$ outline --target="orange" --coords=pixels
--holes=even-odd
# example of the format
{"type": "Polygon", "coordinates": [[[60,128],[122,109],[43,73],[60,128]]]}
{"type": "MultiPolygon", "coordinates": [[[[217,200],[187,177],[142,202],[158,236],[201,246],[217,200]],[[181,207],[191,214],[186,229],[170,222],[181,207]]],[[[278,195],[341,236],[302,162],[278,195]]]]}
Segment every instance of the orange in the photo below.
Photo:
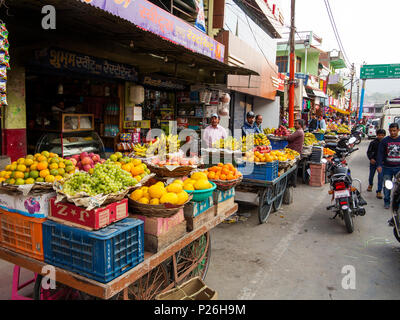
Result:
{"type": "Polygon", "coordinates": [[[37,166],[37,169],[40,171],[44,170],[48,168],[48,163],[44,161],[40,162],[37,166]]]}
{"type": "Polygon", "coordinates": [[[208,173],[208,178],[210,179],[214,179],[215,177],[215,172],[212,172],[212,171],[208,173]]]}
{"type": "Polygon", "coordinates": [[[220,176],[220,180],[226,180],[227,176],[225,174],[221,174],[220,176]]]}
{"type": "Polygon", "coordinates": [[[234,175],[231,173],[229,173],[226,178],[228,179],[226,180],[234,180],[234,175]]]}
{"type": "Polygon", "coordinates": [[[223,163],[218,163],[218,167],[223,167],[223,163]]]}
{"type": "Polygon", "coordinates": [[[131,172],[132,176],[136,176],[141,174],[140,171],[139,166],[135,166],[137,167],[133,167],[130,172],[131,172]]]}
{"type": "Polygon", "coordinates": [[[38,161],[42,162],[43,161],[47,161],[47,157],[46,157],[43,155],[42,155],[38,157],[38,161]]]}
{"type": "Polygon", "coordinates": [[[49,167],[51,169],[58,169],[58,164],[56,163],[51,163],[49,167]]]}
{"type": "Polygon", "coordinates": [[[40,173],[40,177],[45,178],[46,178],[46,176],[50,175],[50,173],[48,169],[43,169],[45,170],[41,170],[40,173]]]}
{"type": "Polygon", "coordinates": [[[215,179],[218,180],[220,179],[220,174],[218,173],[215,175],[215,179]]]}
{"type": "Polygon", "coordinates": [[[64,168],[64,170],[66,166],[65,165],[63,162],[61,162],[58,164],[59,168],[64,168]]]}
{"type": "Polygon", "coordinates": [[[230,172],[230,170],[226,168],[223,168],[222,171],[223,174],[228,175],[230,172]]]}
{"type": "Polygon", "coordinates": [[[26,170],[26,166],[24,164],[20,164],[17,166],[17,170],[23,172],[27,171],[26,170]]]}

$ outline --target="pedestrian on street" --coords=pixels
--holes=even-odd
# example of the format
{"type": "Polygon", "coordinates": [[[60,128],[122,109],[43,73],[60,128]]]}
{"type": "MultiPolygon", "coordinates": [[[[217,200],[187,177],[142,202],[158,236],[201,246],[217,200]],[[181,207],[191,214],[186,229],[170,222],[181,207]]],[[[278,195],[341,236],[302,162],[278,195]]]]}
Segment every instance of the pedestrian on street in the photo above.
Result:
{"type": "MultiPolygon", "coordinates": [[[[372,141],[369,145],[367,153],[367,156],[370,161],[369,180],[369,185],[367,189],[368,192],[372,192],[374,178],[377,167],[377,158],[379,146],[379,143],[384,139],[386,135],[386,131],[384,129],[380,129],[376,131],[377,137],[377,138],[372,141]]],[[[376,195],[378,199],[382,199],[383,198],[381,192],[382,192],[383,180],[383,173],[378,173],[378,187],[377,185],[376,195]]]]}
{"type": "Polygon", "coordinates": [[[289,143],[287,147],[298,152],[300,155],[302,152],[304,140],[304,133],[303,129],[304,125],[304,120],[302,119],[296,119],[294,123],[294,127],[296,130],[295,132],[287,137],[287,140],[289,143]]]}
{"type": "Polygon", "coordinates": [[[242,135],[245,136],[252,134],[262,133],[255,123],[255,116],[254,112],[250,111],[249,111],[246,116],[246,120],[243,126],[242,127],[242,135]]]}
{"type": "Polygon", "coordinates": [[[203,140],[207,146],[207,147],[211,148],[214,142],[218,141],[221,139],[226,139],[227,137],[227,133],[224,127],[223,127],[219,125],[220,119],[219,115],[217,114],[212,114],[210,119],[211,123],[204,131],[203,134],[203,140]]]}
{"type": "Polygon", "coordinates": [[[257,114],[255,119],[256,125],[259,129],[262,134],[262,122],[263,120],[262,115],[257,114]]]}
{"type": "Polygon", "coordinates": [[[323,116],[321,116],[319,124],[319,128],[322,130],[326,131],[326,116],[321,117],[323,116]]]}
{"type": "Polygon", "coordinates": [[[309,132],[312,132],[316,130],[317,128],[317,120],[315,114],[313,114],[308,126],[309,130],[309,132]]]}
{"type": "MultiPolygon", "coordinates": [[[[400,148],[399,125],[396,123],[391,123],[389,127],[389,136],[384,138],[379,145],[377,161],[377,169],[378,173],[383,173],[383,181],[390,180],[400,171],[400,148]]],[[[390,203],[391,191],[384,187],[384,209],[390,209],[390,203]]]]}

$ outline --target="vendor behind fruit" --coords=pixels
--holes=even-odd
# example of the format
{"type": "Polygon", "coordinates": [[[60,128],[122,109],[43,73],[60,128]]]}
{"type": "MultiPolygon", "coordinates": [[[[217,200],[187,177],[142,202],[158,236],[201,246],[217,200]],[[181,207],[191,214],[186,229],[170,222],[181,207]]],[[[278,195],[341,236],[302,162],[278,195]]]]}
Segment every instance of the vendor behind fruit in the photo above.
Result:
{"type": "Polygon", "coordinates": [[[208,148],[212,148],[213,143],[218,141],[221,139],[225,139],[227,138],[227,134],[226,129],[219,125],[220,119],[219,115],[215,113],[211,115],[211,120],[210,118],[211,125],[206,128],[203,133],[203,139],[208,148]]]}
{"type": "Polygon", "coordinates": [[[246,116],[246,120],[243,126],[242,127],[242,135],[245,136],[246,136],[250,134],[257,134],[262,133],[261,129],[258,127],[255,121],[255,114],[251,111],[249,111],[246,116]]]}
{"type": "Polygon", "coordinates": [[[303,132],[304,120],[302,119],[296,119],[294,123],[294,127],[296,130],[294,133],[286,137],[286,138],[289,143],[287,147],[298,152],[300,155],[302,152],[304,140],[304,130],[303,132]]]}

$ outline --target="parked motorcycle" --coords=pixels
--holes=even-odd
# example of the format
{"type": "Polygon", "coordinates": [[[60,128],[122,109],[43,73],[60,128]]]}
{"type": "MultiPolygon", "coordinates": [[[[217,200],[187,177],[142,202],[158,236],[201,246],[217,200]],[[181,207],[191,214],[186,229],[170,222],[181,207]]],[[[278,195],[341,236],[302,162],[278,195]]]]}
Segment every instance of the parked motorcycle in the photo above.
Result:
{"type": "MultiPolygon", "coordinates": [[[[340,148],[338,142],[337,152],[327,167],[330,184],[330,188],[329,192],[332,196],[332,201],[336,202],[332,205],[327,207],[327,210],[332,210],[336,213],[332,219],[335,219],[338,215],[345,223],[348,233],[352,233],[354,230],[353,216],[364,216],[366,212],[364,206],[368,203],[361,197],[361,181],[352,177],[350,168],[348,168],[345,157],[358,149],[354,149],[350,147],[355,141],[356,137],[351,137],[346,143],[346,148],[340,148]],[[359,184],[359,189],[355,188],[352,183],[356,180],[359,184]]],[[[340,144],[342,145],[344,141],[340,144]]]]}
{"type": "Polygon", "coordinates": [[[392,217],[393,218],[388,221],[388,225],[393,228],[393,232],[396,239],[400,242],[400,216],[399,212],[400,204],[400,173],[398,173],[395,177],[395,182],[393,183],[392,181],[388,180],[385,181],[385,188],[392,190],[393,188],[392,201],[392,217]]]}
{"type": "Polygon", "coordinates": [[[362,137],[366,136],[365,135],[364,132],[364,128],[363,126],[358,124],[359,125],[354,126],[351,131],[351,136],[355,137],[356,139],[355,144],[357,145],[362,142],[362,137]]]}

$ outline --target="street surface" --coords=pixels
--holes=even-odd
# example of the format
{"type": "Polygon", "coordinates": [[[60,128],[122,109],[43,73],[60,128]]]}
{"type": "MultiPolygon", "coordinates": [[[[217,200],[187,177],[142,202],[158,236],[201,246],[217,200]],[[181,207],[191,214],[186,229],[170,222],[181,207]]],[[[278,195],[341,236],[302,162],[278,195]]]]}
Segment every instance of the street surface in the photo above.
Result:
{"type": "MultiPolygon", "coordinates": [[[[366,216],[354,218],[355,230],[353,234],[348,234],[341,219],[329,220],[333,215],[325,209],[330,204],[329,185],[320,188],[299,184],[295,190],[293,205],[283,205],[279,212],[271,214],[266,224],[259,225],[256,208],[250,205],[240,206],[240,212],[253,214],[248,220],[234,224],[222,224],[212,231],[212,247],[211,262],[206,279],[207,285],[218,291],[219,299],[380,299],[398,299],[400,291],[400,245],[394,237],[391,228],[387,226],[387,221],[390,217],[390,210],[383,210],[383,200],[376,199],[375,190],[371,193],[366,192],[368,173],[368,161],[366,157],[366,151],[369,141],[365,140],[359,146],[360,150],[351,155],[349,162],[353,177],[361,179],[363,184],[363,195],[368,202],[366,216]],[[356,290],[342,288],[342,268],[348,265],[354,266],[356,275],[356,290]]],[[[12,271],[14,266],[0,259],[0,299],[11,299],[12,271]]],[[[26,270],[22,272],[22,282],[33,275],[26,270]]],[[[32,294],[33,285],[20,291],[23,294],[32,294]]]]}
{"type": "Polygon", "coordinates": [[[387,226],[387,221],[390,217],[390,210],[383,209],[383,201],[376,198],[375,184],[373,192],[367,192],[369,166],[366,152],[369,141],[365,140],[358,146],[360,150],[352,154],[349,160],[349,165],[352,170],[352,177],[362,180],[363,194],[368,203],[365,216],[354,218],[355,229],[352,234],[347,234],[343,220],[338,217],[334,220],[328,219],[334,215],[325,208],[330,204],[329,183],[321,188],[298,184],[294,194],[294,202],[290,205],[283,205],[279,212],[271,214],[266,224],[260,225],[258,221],[257,208],[249,206],[240,206],[239,213],[252,212],[251,217],[246,221],[233,224],[222,224],[212,231],[212,249],[211,262],[205,282],[218,292],[220,299],[352,299],[400,299],[400,245],[394,237],[391,228],[387,226]],[[356,289],[342,289],[342,280],[348,272],[342,273],[342,268],[348,265],[354,266],[356,289]]]}

